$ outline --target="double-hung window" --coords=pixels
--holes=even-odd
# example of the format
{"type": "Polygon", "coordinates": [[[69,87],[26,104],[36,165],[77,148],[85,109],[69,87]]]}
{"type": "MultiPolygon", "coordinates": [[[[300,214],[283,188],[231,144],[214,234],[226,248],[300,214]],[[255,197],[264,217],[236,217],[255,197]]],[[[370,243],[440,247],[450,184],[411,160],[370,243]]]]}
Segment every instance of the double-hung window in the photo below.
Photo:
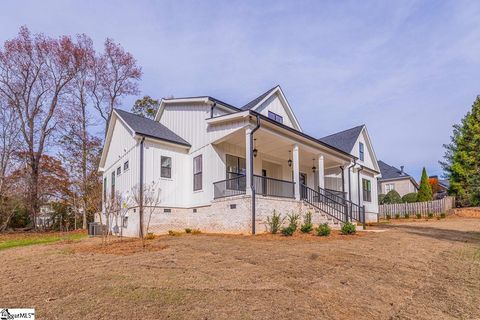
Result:
{"type": "Polygon", "coordinates": [[[202,168],[203,164],[202,161],[202,155],[199,155],[193,159],[193,190],[195,191],[202,190],[202,168]]]}
{"type": "Polygon", "coordinates": [[[395,189],[395,185],[392,183],[390,184],[385,184],[385,193],[389,193],[388,192],[393,190],[395,189]]]}
{"type": "Polygon", "coordinates": [[[371,181],[367,179],[362,179],[363,195],[363,201],[370,202],[371,202],[371,181]]]}
{"type": "Polygon", "coordinates": [[[115,171],[112,171],[111,178],[111,198],[113,199],[115,195],[115,171]]]}
{"type": "Polygon", "coordinates": [[[172,163],[172,159],[171,157],[161,156],[161,177],[164,178],[171,178],[171,171],[172,163]]]}
{"type": "Polygon", "coordinates": [[[360,142],[359,145],[359,159],[362,161],[364,161],[364,144],[360,142]]]}
{"type": "Polygon", "coordinates": [[[269,111],[268,112],[268,118],[269,118],[277,122],[282,123],[283,123],[283,117],[273,112],[269,111]]]}

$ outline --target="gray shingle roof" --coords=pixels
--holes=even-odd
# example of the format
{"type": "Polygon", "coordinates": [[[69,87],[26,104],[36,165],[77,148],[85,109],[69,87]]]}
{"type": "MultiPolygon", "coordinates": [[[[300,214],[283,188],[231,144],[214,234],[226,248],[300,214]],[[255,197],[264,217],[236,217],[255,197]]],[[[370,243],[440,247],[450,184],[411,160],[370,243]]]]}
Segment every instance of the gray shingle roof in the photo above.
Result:
{"type": "Polygon", "coordinates": [[[186,146],[190,146],[190,144],[169,129],[163,125],[153,120],[119,109],[115,109],[118,115],[138,134],[162,140],[186,146]]]}
{"type": "Polygon", "coordinates": [[[357,139],[360,134],[362,129],[363,129],[364,125],[359,126],[355,127],[317,139],[325,143],[343,151],[349,153],[351,152],[357,139]]]}
{"type": "Polygon", "coordinates": [[[240,108],[243,110],[249,110],[254,107],[262,100],[274,90],[279,86],[277,85],[256,98],[252,100],[242,107],[240,108]]]}
{"type": "Polygon", "coordinates": [[[381,180],[384,179],[395,179],[404,177],[407,178],[411,178],[411,176],[405,172],[401,173],[401,170],[395,167],[391,166],[380,160],[378,162],[382,177],[381,180]]]}

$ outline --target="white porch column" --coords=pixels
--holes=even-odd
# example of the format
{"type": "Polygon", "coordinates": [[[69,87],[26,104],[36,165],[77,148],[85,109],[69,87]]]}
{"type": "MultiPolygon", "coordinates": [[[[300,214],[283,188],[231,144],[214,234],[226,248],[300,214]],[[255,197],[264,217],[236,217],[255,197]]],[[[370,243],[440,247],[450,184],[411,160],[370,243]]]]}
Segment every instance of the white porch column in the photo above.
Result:
{"type": "Polygon", "coordinates": [[[324,161],[324,157],[322,154],[318,156],[318,184],[319,188],[324,189],[325,189],[325,176],[324,161]]]}
{"type": "Polygon", "coordinates": [[[252,191],[251,186],[252,185],[251,180],[253,169],[251,166],[251,164],[250,160],[252,147],[251,146],[251,140],[250,138],[252,130],[249,126],[248,128],[246,128],[245,142],[246,148],[245,152],[246,158],[245,156],[246,168],[246,194],[248,195],[252,195],[252,191]]]}
{"type": "Polygon", "coordinates": [[[300,200],[300,182],[299,161],[299,148],[297,144],[296,143],[293,147],[293,176],[295,185],[294,186],[294,195],[296,200],[300,200]]]}

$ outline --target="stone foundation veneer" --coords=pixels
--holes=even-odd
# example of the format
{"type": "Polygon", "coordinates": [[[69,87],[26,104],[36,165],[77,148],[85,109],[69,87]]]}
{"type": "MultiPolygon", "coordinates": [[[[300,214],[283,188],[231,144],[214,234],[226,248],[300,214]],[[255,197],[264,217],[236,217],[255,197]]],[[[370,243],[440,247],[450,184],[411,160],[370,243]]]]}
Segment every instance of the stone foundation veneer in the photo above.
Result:
{"type": "MultiPolygon", "coordinates": [[[[172,208],[166,207],[172,212],[164,212],[164,208],[159,208],[152,214],[150,223],[149,232],[156,234],[166,234],[170,230],[183,232],[185,228],[198,229],[203,232],[212,233],[251,234],[251,196],[242,195],[242,196],[231,197],[214,200],[210,206],[199,207],[195,208],[172,208]]],[[[301,201],[297,201],[293,199],[268,197],[256,195],[256,233],[263,233],[267,231],[267,217],[272,215],[274,209],[284,217],[292,212],[299,213],[303,219],[303,214],[310,210],[313,214],[312,222],[315,225],[326,222],[336,227],[332,220],[328,220],[322,213],[317,212],[312,208],[301,201]]],[[[138,235],[138,208],[136,208],[134,213],[132,208],[128,214],[128,227],[123,229],[123,235],[133,237],[138,235]]],[[[146,209],[145,216],[145,227],[147,223],[148,214],[146,209]]]]}

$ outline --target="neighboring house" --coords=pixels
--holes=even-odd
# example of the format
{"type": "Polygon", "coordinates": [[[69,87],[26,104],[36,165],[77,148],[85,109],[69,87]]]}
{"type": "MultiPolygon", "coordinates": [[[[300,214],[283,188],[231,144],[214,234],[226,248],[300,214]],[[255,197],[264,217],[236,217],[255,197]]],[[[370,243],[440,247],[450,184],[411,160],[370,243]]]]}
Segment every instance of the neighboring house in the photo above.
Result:
{"type": "MultiPolygon", "coordinates": [[[[349,220],[362,222],[365,210],[368,220],[377,221],[376,177],[379,172],[372,146],[365,126],[361,126],[349,149],[326,142],[329,138],[317,139],[304,133],[281,88],[277,86],[239,108],[208,96],[170,99],[162,99],[154,121],[117,109],[113,111],[107,132],[99,169],[103,174],[103,193],[104,207],[115,194],[121,194],[124,199],[134,199],[132,191],[140,185],[159,184],[161,203],[151,218],[150,229],[156,233],[194,228],[209,232],[253,233],[265,231],[265,222],[274,210],[281,213],[315,211],[314,222],[340,223],[349,220]]],[[[121,225],[124,235],[135,236],[139,233],[139,212],[145,209],[129,201],[129,208],[121,225]]]]}
{"type": "Polygon", "coordinates": [[[50,228],[53,223],[53,219],[52,217],[55,212],[51,204],[48,204],[40,206],[40,211],[36,219],[37,227],[42,228],[50,228]]]}
{"type": "Polygon", "coordinates": [[[379,159],[378,164],[380,168],[381,176],[378,180],[378,190],[379,194],[387,194],[390,190],[395,190],[402,196],[409,193],[416,193],[419,187],[416,181],[408,174],[404,170],[404,166],[399,167],[402,169],[391,166],[380,160],[379,159]]]}
{"type": "Polygon", "coordinates": [[[441,199],[447,196],[450,184],[449,186],[449,180],[447,179],[439,179],[438,176],[434,175],[429,177],[429,183],[431,184],[433,193],[433,198],[436,199],[441,199]]]}

